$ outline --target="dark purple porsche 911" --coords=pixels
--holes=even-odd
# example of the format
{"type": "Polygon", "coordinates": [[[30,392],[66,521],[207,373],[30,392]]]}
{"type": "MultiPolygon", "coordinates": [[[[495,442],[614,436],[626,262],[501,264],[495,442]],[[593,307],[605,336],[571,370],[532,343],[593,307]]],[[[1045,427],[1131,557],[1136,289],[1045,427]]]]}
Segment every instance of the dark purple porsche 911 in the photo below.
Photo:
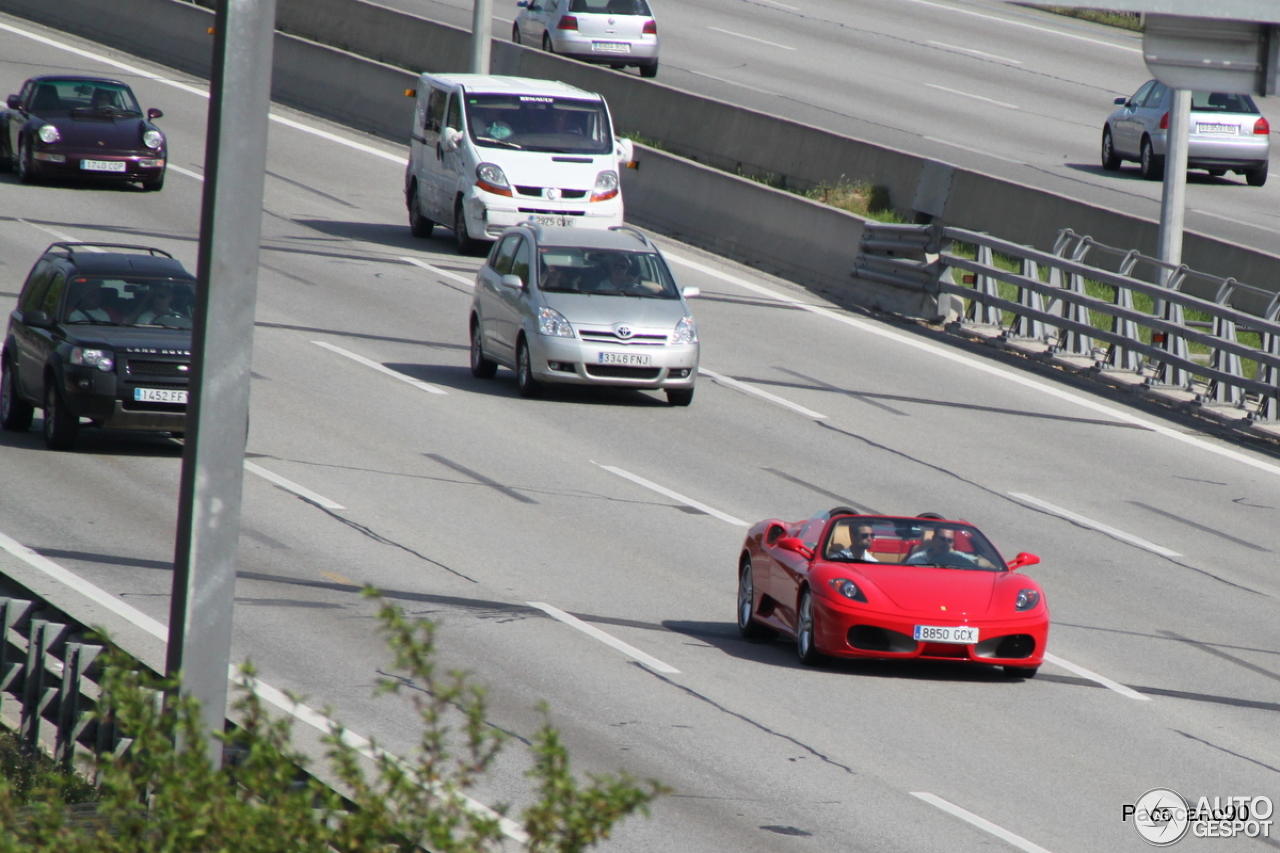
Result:
{"type": "Polygon", "coordinates": [[[144,190],[157,191],[163,187],[167,160],[166,136],[152,122],[163,115],[159,109],[147,109],[145,116],[128,84],[111,79],[68,75],[49,75],[27,79],[20,93],[7,98],[8,109],[0,112],[0,168],[15,169],[22,183],[54,178],[104,180],[139,183],[144,190]]]}

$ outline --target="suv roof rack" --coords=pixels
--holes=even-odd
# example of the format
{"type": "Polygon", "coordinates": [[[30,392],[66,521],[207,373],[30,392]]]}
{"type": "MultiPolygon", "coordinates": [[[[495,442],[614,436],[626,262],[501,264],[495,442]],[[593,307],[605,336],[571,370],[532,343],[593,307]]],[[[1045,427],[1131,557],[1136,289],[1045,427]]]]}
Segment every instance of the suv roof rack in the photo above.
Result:
{"type": "Polygon", "coordinates": [[[623,224],[619,225],[610,226],[608,230],[628,233],[636,237],[642,244],[648,248],[654,248],[653,244],[643,232],[633,226],[623,224]]]}
{"type": "Polygon", "coordinates": [[[46,251],[48,252],[60,249],[65,250],[69,255],[73,254],[78,250],[102,249],[121,250],[130,250],[151,255],[174,259],[171,254],[161,249],[141,245],[99,242],[58,242],[50,245],[46,251]]]}

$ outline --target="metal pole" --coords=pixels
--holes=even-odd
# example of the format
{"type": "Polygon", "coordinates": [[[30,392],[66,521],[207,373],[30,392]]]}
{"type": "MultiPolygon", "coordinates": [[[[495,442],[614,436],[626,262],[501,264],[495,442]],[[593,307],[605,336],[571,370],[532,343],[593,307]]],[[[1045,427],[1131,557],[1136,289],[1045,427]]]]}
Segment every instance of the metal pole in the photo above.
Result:
{"type": "Polygon", "coordinates": [[[474,0],[473,17],[472,59],[471,68],[473,74],[490,74],[490,53],[492,9],[492,0],[474,0]]]}
{"type": "Polygon", "coordinates": [[[215,767],[221,765],[221,751],[212,734],[222,732],[225,724],[250,375],[272,67],[276,0],[217,0],[198,267],[198,310],[193,335],[193,379],[186,424],[166,670],[180,679],[181,692],[200,701],[215,767]]]}
{"type": "MultiPolygon", "coordinates": [[[[1175,89],[1172,94],[1167,140],[1161,214],[1158,236],[1157,258],[1176,267],[1181,264],[1185,209],[1185,196],[1191,90],[1175,89]]],[[[1169,272],[1161,267],[1157,283],[1164,285],[1168,282],[1169,272]]],[[[1158,317],[1163,311],[1163,303],[1155,306],[1158,317]]]]}

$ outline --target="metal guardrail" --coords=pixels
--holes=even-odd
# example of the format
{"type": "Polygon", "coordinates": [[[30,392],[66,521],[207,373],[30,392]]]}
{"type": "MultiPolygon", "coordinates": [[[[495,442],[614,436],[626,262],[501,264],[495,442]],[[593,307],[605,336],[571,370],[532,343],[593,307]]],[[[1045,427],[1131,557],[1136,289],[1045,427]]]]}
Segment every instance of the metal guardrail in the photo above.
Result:
{"type": "Polygon", "coordinates": [[[1239,407],[1247,418],[1274,420],[1280,417],[1280,295],[1247,284],[1172,265],[1135,251],[1113,248],[1068,230],[1061,231],[1052,252],[1045,252],[980,233],[941,225],[902,225],[867,223],[854,276],[893,286],[966,299],[961,324],[998,328],[1005,339],[1042,342],[1051,352],[1093,359],[1097,368],[1138,373],[1149,385],[1186,388],[1200,399],[1239,407]],[[1107,286],[1114,295],[1111,301],[1086,293],[1087,280],[1107,286]],[[957,242],[975,247],[976,258],[963,257],[950,250],[957,242]],[[1134,295],[1150,297],[1152,311],[1135,308],[1134,295]],[[1207,359],[1196,359],[1189,351],[1189,343],[1208,349],[1207,359]],[[1258,334],[1258,347],[1240,339],[1241,331],[1258,334]],[[1000,295],[1000,283],[1015,289],[1016,299],[1000,295]],[[1110,318],[1109,328],[1092,322],[1097,314],[1110,318]],[[1201,313],[1208,321],[1187,321],[1187,312],[1201,313]],[[952,269],[967,274],[958,283],[950,273],[952,269]],[[1244,370],[1249,361],[1256,367],[1252,378],[1244,370]],[[995,264],[996,254],[1006,260],[1006,267],[995,264]],[[1013,323],[1003,321],[1006,311],[1013,316],[1013,323]]]}

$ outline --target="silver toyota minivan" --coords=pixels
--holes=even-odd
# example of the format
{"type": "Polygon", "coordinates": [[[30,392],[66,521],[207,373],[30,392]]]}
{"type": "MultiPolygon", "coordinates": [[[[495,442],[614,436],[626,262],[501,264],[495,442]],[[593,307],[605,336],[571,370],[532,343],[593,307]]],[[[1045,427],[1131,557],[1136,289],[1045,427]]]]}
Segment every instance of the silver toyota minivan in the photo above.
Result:
{"type": "Polygon", "coordinates": [[[664,390],[670,405],[687,406],[692,401],[699,360],[697,327],[684,299],[699,295],[698,288],[679,288],[661,252],[641,231],[626,225],[600,230],[544,226],[532,222],[508,228],[496,242],[477,275],[469,321],[472,373],[479,378],[492,378],[500,364],[515,370],[520,395],[538,397],[547,383],[589,384],[664,390]]]}

